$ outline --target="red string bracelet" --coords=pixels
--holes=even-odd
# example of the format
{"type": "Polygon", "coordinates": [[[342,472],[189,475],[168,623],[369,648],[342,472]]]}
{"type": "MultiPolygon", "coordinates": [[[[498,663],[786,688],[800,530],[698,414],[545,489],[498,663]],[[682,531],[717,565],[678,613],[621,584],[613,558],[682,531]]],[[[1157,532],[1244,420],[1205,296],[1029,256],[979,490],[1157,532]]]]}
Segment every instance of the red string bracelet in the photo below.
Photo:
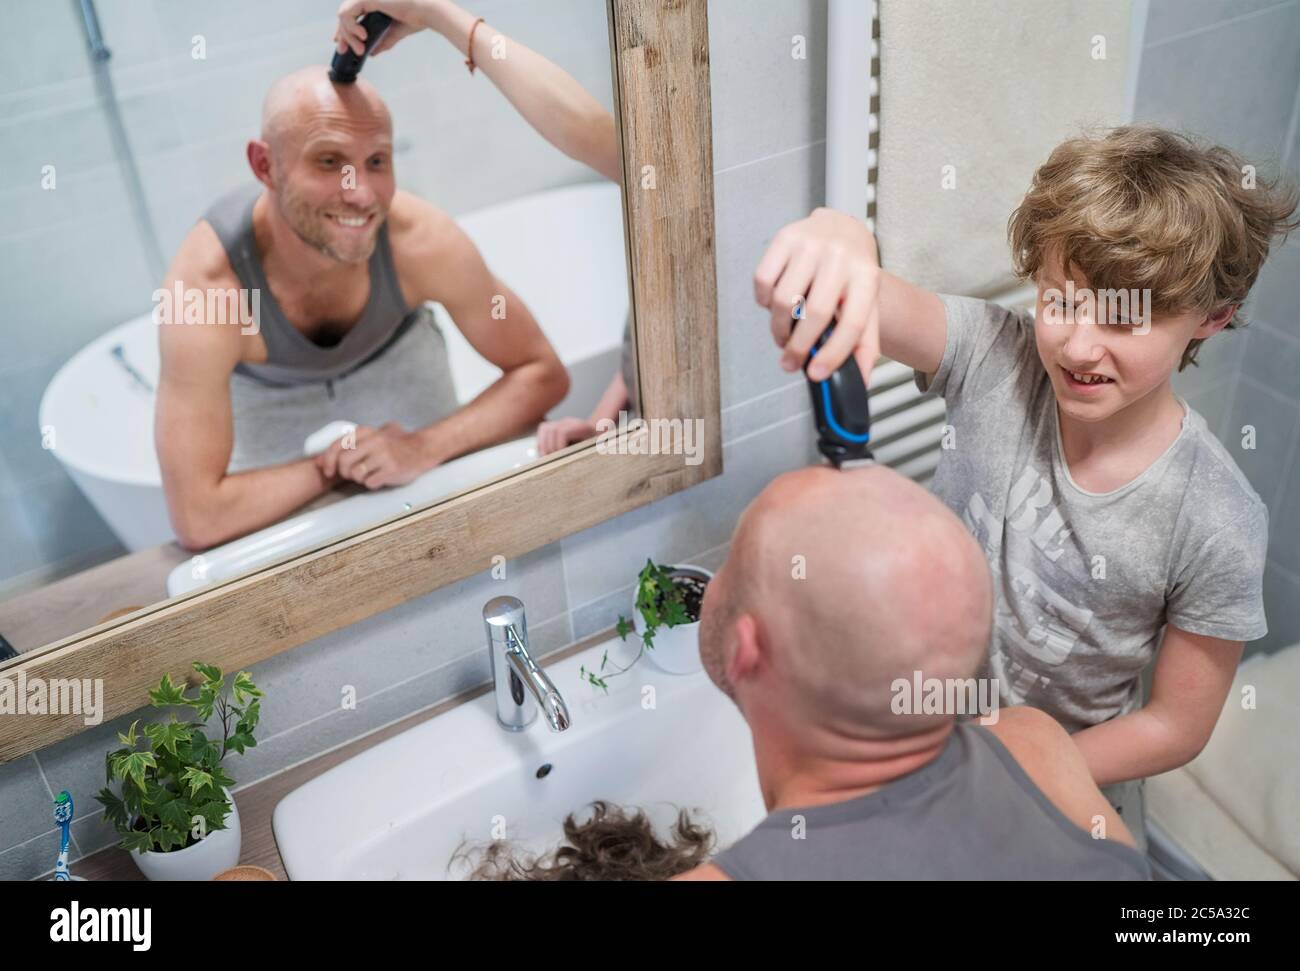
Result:
{"type": "Polygon", "coordinates": [[[467,46],[468,59],[465,62],[470,73],[474,73],[476,66],[474,61],[472,48],[473,46],[474,35],[478,25],[484,22],[485,18],[479,17],[473,24],[469,33],[469,38],[467,46]]]}

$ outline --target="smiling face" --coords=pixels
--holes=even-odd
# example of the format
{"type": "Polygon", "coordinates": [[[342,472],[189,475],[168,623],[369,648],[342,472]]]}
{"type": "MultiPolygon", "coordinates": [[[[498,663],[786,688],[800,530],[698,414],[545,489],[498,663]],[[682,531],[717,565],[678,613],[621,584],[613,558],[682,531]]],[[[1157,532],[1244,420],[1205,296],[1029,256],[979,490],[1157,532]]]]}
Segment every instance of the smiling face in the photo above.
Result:
{"type": "Polygon", "coordinates": [[[369,259],[396,192],[392,160],[392,127],[388,112],[372,88],[360,81],[349,86],[330,83],[321,68],[285,77],[268,95],[264,121],[264,140],[270,159],[270,180],[276,205],[284,220],[302,240],[320,252],[343,263],[361,263],[369,259]]]}
{"type": "Polygon", "coordinates": [[[1135,292],[1128,301],[1109,298],[1105,291],[1093,293],[1086,278],[1077,269],[1067,277],[1055,252],[1050,252],[1045,259],[1037,281],[1038,297],[1035,315],[1035,333],[1038,355],[1049,375],[1061,413],[1082,421],[1101,421],[1166,386],[1191,338],[1211,336],[1230,319],[1230,313],[1220,320],[1195,312],[1171,314],[1151,313],[1151,299],[1135,292]]]}

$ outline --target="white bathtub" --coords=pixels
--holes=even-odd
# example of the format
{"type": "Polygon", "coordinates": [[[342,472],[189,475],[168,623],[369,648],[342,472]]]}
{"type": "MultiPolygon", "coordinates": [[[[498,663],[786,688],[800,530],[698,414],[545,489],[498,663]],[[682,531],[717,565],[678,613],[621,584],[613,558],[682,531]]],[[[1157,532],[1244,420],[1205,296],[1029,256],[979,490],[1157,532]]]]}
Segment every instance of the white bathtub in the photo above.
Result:
{"type": "MultiPolygon", "coordinates": [[[[529,306],[572,376],[571,394],[550,414],[587,414],[618,367],[622,330],[629,306],[619,187],[609,183],[587,183],[548,191],[483,209],[457,219],[483,253],[490,268],[529,306]]],[[[157,336],[148,312],[113,329],[78,352],[53,378],[42,397],[39,419],[42,430],[53,429],[53,453],[124,545],[134,551],[173,540],[153,440],[154,393],[159,371],[157,336]],[[139,380],[112,353],[121,346],[121,355],[139,380]]],[[[367,503],[400,513],[406,504],[423,504],[529,459],[526,441],[454,461],[402,489],[349,498],[303,518],[299,516],[240,541],[235,552],[224,547],[205,553],[206,562],[171,593],[230,576],[226,567],[238,562],[240,572],[387,516],[370,514],[367,503]]],[[[447,341],[458,400],[467,402],[493,382],[501,372],[478,356],[439,306],[435,308],[447,341]]]]}

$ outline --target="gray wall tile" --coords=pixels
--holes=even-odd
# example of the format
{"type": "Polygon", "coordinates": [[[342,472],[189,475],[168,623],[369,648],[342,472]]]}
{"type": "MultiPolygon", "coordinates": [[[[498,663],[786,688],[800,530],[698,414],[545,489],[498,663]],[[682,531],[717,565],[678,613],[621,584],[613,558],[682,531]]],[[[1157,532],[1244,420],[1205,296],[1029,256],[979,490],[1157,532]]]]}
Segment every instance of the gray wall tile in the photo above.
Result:
{"type": "Polygon", "coordinates": [[[1270,510],[1270,559],[1289,571],[1293,576],[1300,577],[1300,443],[1293,443],[1289,454],[1284,457],[1284,467],[1275,473],[1270,465],[1269,475],[1275,475],[1278,486],[1270,510]]]}
{"type": "Polygon", "coordinates": [[[1175,391],[1185,395],[1192,395],[1231,379],[1238,371],[1248,339],[1246,327],[1230,330],[1226,330],[1210,338],[1199,348],[1196,365],[1174,374],[1171,382],[1175,391]]]}
{"type": "MultiPolygon", "coordinates": [[[[14,846],[53,828],[53,798],[34,755],[27,755],[0,766],[0,848],[14,846]]],[[[13,717],[40,717],[35,715],[13,717]]],[[[57,854],[57,847],[51,857],[57,854]]]]}
{"type": "Polygon", "coordinates": [[[715,179],[719,346],[721,361],[721,399],[724,408],[793,384],[792,375],[778,367],[778,352],[771,335],[769,314],[755,303],[753,293],[753,272],[776,232],[790,222],[808,215],[811,210],[825,202],[824,144],[816,144],[718,173],[715,179]]]}
{"type": "Polygon", "coordinates": [[[1293,0],[1150,0],[1148,19],[1143,40],[1146,45],[1161,43],[1196,30],[1203,30],[1225,21],[1291,2],[1293,0]]]}
{"type": "Polygon", "coordinates": [[[27,511],[21,494],[11,493],[0,498],[0,534],[3,538],[3,556],[0,560],[0,583],[23,575],[39,568],[42,564],[26,526],[27,511]]]}
{"type": "Polygon", "coordinates": [[[754,3],[749,0],[714,0],[709,5],[709,32],[715,169],[724,170],[732,166],[798,148],[825,138],[826,44],[826,3],[822,0],[806,3],[754,3]],[[804,37],[806,57],[798,60],[793,56],[795,35],[804,37]]]}
{"type": "Polygon", "coordinates": [[[1190,406],[1203,416],[1210,431],[1224,441],[1222,426],[1229,411],[1232,398],[1233,380],[1229,378],[1216,384],[1192,393],[1183,393],[1190,406]]]}
{"type": "MultiPolygon", "coordinates": [[[[60,842],[58,830],[52,829],[47,832],[10,848],[0,852],[0,881],[30,880],[53,869],[59,852],[60,842]]],[[[70,858],[74,855],[70,846],[70,858]]]]}
{"type": "Polygon", "coordinates": [[[48,479],[37,482],[22,494],[28,532],[42,562],[51,565],[82,562],[95,558],[104,560],[127,552],[115,535],[69,477],[60,472],[48,479]]]}
{"type": "Polygon", "coordinates": [[[1294,41],[1300,34],[1300,4],[1290,4],[1143,50],[1135,114],[1137,119],[1190,129],[1241,152],[1257,165],[1280,162],[1286,150],[1286,136],[1300,76],[1300,46],[1294,41]],[[1206,65],[1221,64],[1226,55],[1232,57],[1232,69],[1208,71],[1206,65]]]}
{"type": "Polygon", "coordinates": [[[87,76],[89,71],[80,19],[72,3],[51,3],[42,6],[39,21],[40,29],[7,31],[0,39],[0,55],[6,65],[21,65],[21,69],[6,70],[0,77],[0,97],[8,101],[11,97],[29,91],[55,87],[87,76]]]}
{"type": "MultiPolygon", "coordinates": [[[[1275,248],[1261,272],[1245,311],[1252,320],[1256,320],[1279,332],[1300,340],[1300,232],[1296,232],[1284,246],[1275,248]]],[[[1292,371],[1293,385],[1300,380],[1292,371]]]]}
{"type": "Polygon", "coordinates": [[[818,462],[812,423],[795,416],[724,447],[724,475],[562,540],[570,606],[576,609],[608,594],[612,590],[631,586],[647,557],[665,563],[687,561],[691,555],[727,543],[741,511],[773,477],[786,471],[818,462]]]}
{"type": "Polygon", "coordinates": [[[1271,515],[1276,513],[1275,501],[1300,422],[1300,404],[1280,398],[1253,380],[1249,374],[1243,374],[1239,380],[1226,427],[1223,430],[1225,446],[1261,497],[1269,506],[1271,515]],[[1243,448],[1244,427],[1249,425],[1255,429],[1255,448],[1243,448]]]}
{"type": "Polygon", "coordinates": [[[798,415],[808,415],[811,422],[812,405],[806,380],[800,375],[790,378],[788,382],[774,390],[727,407],[722,412],[723,439],[724,445],[779,421],[798,415]]]}
{"type": "Polygon", "coordinates": [[[1276,330],[1266,323],[1259,322],[1248,327],[1248,338],[1242,366],[1243,372],[1256,382],[1283,397],[1300,399],[1300,332],[1294,337],[1276,330]]]}

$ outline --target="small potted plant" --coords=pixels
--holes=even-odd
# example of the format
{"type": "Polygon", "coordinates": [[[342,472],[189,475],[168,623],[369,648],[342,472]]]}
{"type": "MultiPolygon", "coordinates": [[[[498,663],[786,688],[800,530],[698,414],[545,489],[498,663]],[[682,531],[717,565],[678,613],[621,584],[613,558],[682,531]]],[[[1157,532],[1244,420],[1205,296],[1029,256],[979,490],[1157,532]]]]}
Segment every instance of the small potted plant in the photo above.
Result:
{"type": "Polygon", "coordinates": [[[228,693],[221,669],[196,662],[193,666],[202,679],[192,693],[165,674],[149,695],[152,707],[187,707],[193,709],[198,720],[182,722],[173,714],[168,722],[148,723],[137,733],[138,720],[118,736],[124,747],[106,754],[106,781],[120,783],[120,796],[107,786],[95,797],[105,806],[103,819],[113,824],[121,838],[120,847],[130,852],[141,871],[149,880],[207,880],[237,864],[242,844],[238,813],[230,791],[235,782],[222,768],[223,759],[230,750],[241,753],[257,744],[253,736],[259,718],[261,693],[246,670],[234,675],[228,693]],[[220,724],[220,739],[209,739],[203,731],[215,712],[220,724]]]}
{"type": "MultiPolygon", "coordinates": [[[[626,672],[645,654],[664,672],[679,674],[693,673],[702,669],[698,646],[698,631],[701,608],[706,588],[713,575],[709,570],[693,565],[661,566],[648,559],[639,574],[635,593],[634,612],[641,615],[643,627],[639,634],[640,648],[628,666],[609,674],[604,673],[609,664],[608,651],[603,654],[599,671],[580,670],[581,676],[595,686],[608,690],[606,678],[626,672]]],[[[620,615],[616,629],[621,639],[626,641],[629,634],[637,633],[636,622],[620,615]]]]}

